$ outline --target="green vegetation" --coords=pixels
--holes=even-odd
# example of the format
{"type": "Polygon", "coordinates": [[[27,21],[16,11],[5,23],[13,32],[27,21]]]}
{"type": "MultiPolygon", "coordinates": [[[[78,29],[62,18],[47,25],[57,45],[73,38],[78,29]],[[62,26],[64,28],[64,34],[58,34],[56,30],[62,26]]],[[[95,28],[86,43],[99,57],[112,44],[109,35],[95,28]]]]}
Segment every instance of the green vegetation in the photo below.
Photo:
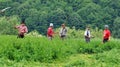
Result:
{"type": "MultiPolygon", "coordinates": [[[[9,18],[9,16],[11,20],[12,19],[11,17],[15,15],[15,16],[19,16],[18,17],[17,21],[21,22],[20,21],[21,18],[25,18],[26,19],[26,23],[29,29],[29,33],[30,32],[34,30],[36,30],[41,34],[46,34],[46,29],[48,28],[49,24],[50,23],[54,23],[54,27],[56,28],[61,27],[59,26],[63,23],[66,23],[67,26],[71,28],[74,26],[76,30],[77,29],[85,29],[86,26],[89,25],[94,29],[96,28],[101,29],[103,29],[105,24],[108,24],[110,27],[111,32],[112,30],[112,35],[117,38],[120,38],[119,34],[120,32],[118,29],[119,29],[120,23],[119,25],[120,15],[120,0],[0,0],[0,10],[7,7],[11,7],[12,8],[8,10],[3,13],[0,13],[0,18],[4,17],[4,16],[9,18]]],[[[2,22],[6,22],[4,21],[0,21],[0,23],[2,22]]],[[[16,20],[15,22],[17,23],[16,20]]],[[[5,33],[8,34],[10,33],[5,33]]]]}
{"type": "Polygon", "coordinates": [[[0,18],[0,34],[4,35],[5,34],[14,35],[12,34],[17,34],[17,29],[16,31],[14,27],[16,27],[14,26],[20,24],[18,23],[18,19],[17,16],[13,16],[8,18],[6,17],[4,17],[0,18]]]}
{"type": "Polygon", "coordinates": [[[90,42],[92,43],[85,43],[85,41],[84,40],[79,38],[80,39],[72,39],[72,38],[64,40],[64,41],[57,38],[53,38],[55,39],[51,41],[44,37],[30,37],[28,36],[24,39],[18,39],[14,36],[9,36],[4,35],[6,36],[0,36],[0,65],[6,67],[6,66],[19,67],[23,66],[24,67],[32,67],[36,66],[43,67],[47,67],[51,66],[54,67],[58,66],[63,67],[68,67],[79,66],[84,67],[88,66],[89,67],[119,67],[120,65],[120,58],[119,54],[120,49],[119,40],[112,39],[111,41],[105,44],[102,44],[100,39],[94,39],[90,42]]]}
{"type": "Polygon", "coordinates": [[[120,34],[119,36],[120,31],[119,26],[120,28],[120,0],[0,0],[0,63],[0,67],[120,67],[120,40],[118,39],[112,39],[115,38],[120,38],[120,34]],[[45,36],[50,22],[54,24],[55,32],[59,32],[59,29],[62,23],[65,23],[67,27],[68,31],[67,38],[64,40],[60,40],[60,39],[57,33],[52,41],[48,40],[45,36]],[[16,34],[17,34],[17,30],[13,28],[17,25],[21,23],[21,19],[25,19],[29,32],[24,39],[17,39],[16,34]],[[102,34],[104,27],[105,24],[109,25],[112,34],[111,41],[107,43],[103,44],[102,41],[102,34]],[[91,31],[92,35],[96,38],[91,39],[91,43],[85,43],[84,39],[84,31],[86,26],[90,26],[91,27],[91,31]],[[12,7],[4,12],[1,11],[3,9],[7,7],[12,7]]]}

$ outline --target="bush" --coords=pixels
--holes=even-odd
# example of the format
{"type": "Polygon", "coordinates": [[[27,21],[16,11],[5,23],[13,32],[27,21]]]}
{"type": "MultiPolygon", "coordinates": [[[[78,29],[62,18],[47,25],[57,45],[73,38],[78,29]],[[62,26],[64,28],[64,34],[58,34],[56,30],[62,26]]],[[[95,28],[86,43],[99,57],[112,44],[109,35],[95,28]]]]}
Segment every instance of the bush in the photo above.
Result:
{"type": "Polygon", "coordinates": [[[97,53],[103,53],[101,52],[112,50],[113,48],[120,49],[118,48],[119,46],[119,41],[117,40],[113,40],[116,42],[111,41],[111,42],[105,44],[101,44],[99,39],[98,42],[96,39],[90,43],[86,43],[82,40],[76,39],[71,39],[61,40],[57,38],[55,38],[51,41],[44,37],[27,37],[23,39],[18,39],[14,36],[1,36],[0,39],[0,58],[3,58],[4,57],[10,60],[12,60],[18,62],[22,61],[23,60],[31,61],[48,62],[52,62],[53,60],[62,59],[63,59],[73,54],[82,53],[94,54],[97,53]]]}
{"type": "MultiPolygon", "coordinates": [[[[76,30],[74,26],[73,28],[66,27],[68,31],[67,33],[67,37],[70,38],[77,38],[81,39],[84,38],[84,34],[85,30],[81,30],[81,29],[76,30]]],[[[91,35],[95,38],[101,38],[103,31],[98,29],[97,26],[95,29],[91,29],[91,35]],[[98,33],[99,33],[99,34],[98,35],[98,33]]],[[[56,32],[59,32],[60,30],[60,28],[55,29],[56,32]]]]}
{"type": "Polygon", "coordinates": [[[2,34],[6,35],[4,34],[8,35],[12,35],[17,34],[16,30],[14,29],[15,25],[19,24],[18,21],[18,17],[17,16],[13,16],[11,17],[4,17],[0,18],[0,34],[2,34]]]}

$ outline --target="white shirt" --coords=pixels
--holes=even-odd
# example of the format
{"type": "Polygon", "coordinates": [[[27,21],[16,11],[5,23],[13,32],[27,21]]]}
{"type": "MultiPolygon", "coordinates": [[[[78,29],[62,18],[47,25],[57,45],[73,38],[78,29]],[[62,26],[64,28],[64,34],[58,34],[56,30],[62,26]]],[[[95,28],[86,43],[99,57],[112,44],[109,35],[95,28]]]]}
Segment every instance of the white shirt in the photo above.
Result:
{"type": "Polygon", "coordinates": [[[67,29],[65,28],[63,29],[62,27],[59,33],[60,33],[60,36],[68,34],[67,33],[67,29]]]}
{"type": "Polygon", "coordinates": [[[86,36],[91,37],[90,30],[86,30],[84,34],[86,36]]]}

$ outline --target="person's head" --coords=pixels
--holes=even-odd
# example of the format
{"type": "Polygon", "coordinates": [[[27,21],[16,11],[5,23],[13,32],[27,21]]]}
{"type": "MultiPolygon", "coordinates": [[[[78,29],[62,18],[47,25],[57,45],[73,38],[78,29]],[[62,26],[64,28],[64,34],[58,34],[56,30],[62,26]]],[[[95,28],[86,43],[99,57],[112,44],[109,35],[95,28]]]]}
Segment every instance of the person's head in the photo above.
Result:
{"type": "Polygon", "coordinates": [[[61,27],[64,28],[65,28],[65,24],[62,24],[61,27]]]}
{"type": "Polygon", "coordinates": [[[50,23],[50,27],[53,27],[53,23],[50,23]]]}
{"type": "Polygon", "coordinates": [[[106,30],[107,29],[110,27],[107,25],[104,26],[106,30]]]}
{"type": "Polygon", "coordinates": [[[88,30],[90,30],[90,27],[88,26],[85,28],[88,30]]]}
{"type": "Polygon", "coordinates": [[[25,26],[25,19],[22,19],[21,24],[23,26],[25,26]]]}
{"type": "Polygon", "coordinates": [[[23,22],[20,23],[22,24],[20,25],[25,26],[25,23],[23,22]]]}

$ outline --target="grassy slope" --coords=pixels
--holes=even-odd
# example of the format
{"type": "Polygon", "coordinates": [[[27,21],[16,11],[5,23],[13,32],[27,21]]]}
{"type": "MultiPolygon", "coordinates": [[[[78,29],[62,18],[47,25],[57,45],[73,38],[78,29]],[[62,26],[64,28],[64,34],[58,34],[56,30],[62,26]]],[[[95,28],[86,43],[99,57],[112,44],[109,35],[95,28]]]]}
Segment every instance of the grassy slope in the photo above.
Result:
{"type": "MultiPolygon", "coordinates": [[[[105,45],[102,46],[101,42],[100,41],[95,39],[89,44],[83,43],[85,42],[81,39],[82,40],[77,39],[75,40],[69,39],[64,42],[63,41],[59,41],[59,39],[55,39],[55,41],[49,42],[46,38],[40,39],[42,38],[34,38],[28,37],[25,39],[16,39],[16,37],[14,36],[0,36],[0,50],[2,51],[0,51],[2,55],[0,57],[0,66],[5,67],[36,67],[74,67],[72,66],[77,67],[120,67],[120,51],[119,49],[120,47],[114,44],[118,44],[119,46],[119,40],[112,40],[111,43],[109,43],[105,45]],[[44,62],[47,60],[40,62],[38,61],[34,62],[33,60],[29,60],[23,59],[19,61],[13,60],[8,59],[5,55],[6,55],[6,53],[4,54],[1,52],[6,49],[11,50],[9,47],[12,47],[13,50],[13,43],[14,45],[18,44],[22,45],[22,47],[21,49],[25,50],[25,49],[29,50],[28,49],[24,47],[29,47],[31,46],[26,46],[24,45],[29,44],[36,48],[36,47],[31,44],[33,44],[37,46],[38,48],[38,46],[45,47],[38,44],[44,44],[48,49],[48,47],[56,49],[56,51],[61,52],[59,53],[58,54],[58,59],[53,60],[50,62],[51,61],[44,62]],[[92,49],[90,48],[94,48],[92,50],[96,50],[91,52],[94,52],[92,53],[88,53],[90,52],[88,51],[92,49]],[[83,47],[83,45],[78,45],[76,44],[81,44],[88,45],[83,47]],[[95,49],[96,46],[93,46],[92,44],[96,45],[97,43],[97,48],[99,49],[95,49]],[[60,56],[63,54],[65,54],[68,53],[68,55],[60,56]],[[61,48],[62,50],[62,52],[58,49],[61,48]],[[69,53],[67,52],[65,51],[69,51],[69,53]],[[80,48],[77,47],[81,46],[80,47],[80,48]],[[63,57],[65,56],[66,58],[63,57]],[[56,44],[57,42],[57,46],[56,44]],[[59,42],[59,46],[58,44],[59,42]],[[48,44],[50,45],[47,45],[48,44]],[[107,46],[108,45],[110,46],[107,46]],[[80,50],[77,50],[78,49],[80,50]],[[91,46],[92,45],[92,47],[91,46]]],[[[14,53],[21,56],[20,52],[16,53],[14,53]]],[[[18,57],[14,59],[19,59],[19,57],[18,57]]],[[[47,50],[51,50],[53,49],[49,49],[47,50]]],[[[25,55],[27,53],[26,51],[25,55]]],[[[49,57],[51,55],[50,53],[49,57]]],[[[48,57],[46,55],[44,56],[48,57]]],[[[17,51],[16,48],[15,50],[17,51]]],[[[15,57],[17,56],[16,54],[15,57]]],[[[48,53],[44,53],[46,54],[48,53]]],[[[34,59],[33,57],[32,59],[34,59]]],[[[48,52],[49,54],[49,51],[48,52]]]]}

